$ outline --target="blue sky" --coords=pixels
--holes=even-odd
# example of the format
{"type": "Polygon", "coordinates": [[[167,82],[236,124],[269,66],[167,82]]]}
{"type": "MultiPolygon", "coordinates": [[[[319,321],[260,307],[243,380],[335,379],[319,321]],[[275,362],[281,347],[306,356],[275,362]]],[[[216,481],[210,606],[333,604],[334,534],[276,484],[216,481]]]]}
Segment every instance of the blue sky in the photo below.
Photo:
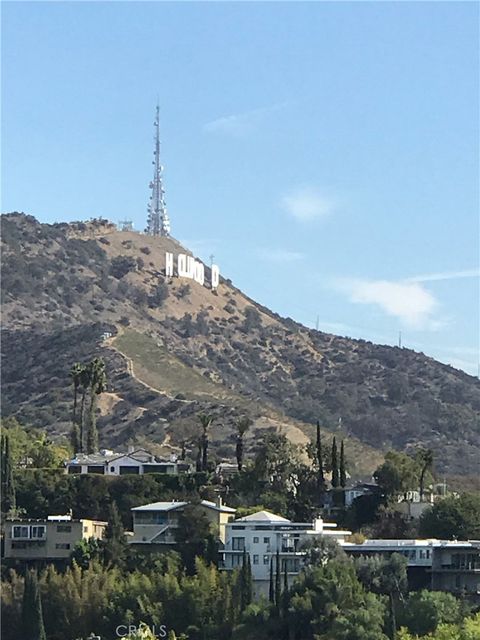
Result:
{"type": "Polygon", "coordinates": [[[395,345],[401,330],[403,344],[476,375],[478,370],[479,290],[479,204],[478,3],[279,3],[7,2],[3,4],[2,47],[3,211],[22,210],[46,222],[103,216],[115,221],[130,217],[139,231],[144,229],[151,171],[154,107],[159,96],[166,195],[174,235],[205,260],[213,252],[223,274],[252,297],[281,314],[334,333],[395,345]]]}

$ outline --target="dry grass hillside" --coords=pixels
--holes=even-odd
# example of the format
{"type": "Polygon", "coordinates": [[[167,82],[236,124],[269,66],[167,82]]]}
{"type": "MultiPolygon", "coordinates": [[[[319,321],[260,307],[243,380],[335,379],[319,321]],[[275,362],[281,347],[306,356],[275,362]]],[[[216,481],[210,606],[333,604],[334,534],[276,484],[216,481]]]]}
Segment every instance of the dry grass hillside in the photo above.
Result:
{"type": "MultiPolygon", "coordinates": [[[[313,425],[318,418],[326,431],[348,437],[352,469],[362,474],[371,471],[381,458],[381,451],[391,447],[406,449],[422,444],[435,450],[438,468],[449,473],[476,473],[480,451],[480,385],[477,379],[410,350],[388,347],[313,331],[279,316],[251,300],[223,278],[217,291],[183,278],[165,278],[165,251],[190,253],[173,239],[155,238],[132,232],[121,232],[104,220],[70,224],[44,225],[23,214],[2,215],[3,411],[57,435],[68,433],[71,392],[68,374],[71,363],[100,354],[107,360],[110,390],[101,400],[99,423],[102,442],[112,448],[127,442],[153,442],[169,451],[194,435],[199,411],[216,415],[213,431],[214,448],[219,457],[232,457],[234,448],[234,421],[246,413],[256,421],[248,442],[253,448],[262,429],[282,430],[299,444],[312,435],[313,425]],[[102,332],[111,331],[113,338],[102,340],[102,332]]],[[[206,265],[206,282],[210,275],[206,265]]]]}

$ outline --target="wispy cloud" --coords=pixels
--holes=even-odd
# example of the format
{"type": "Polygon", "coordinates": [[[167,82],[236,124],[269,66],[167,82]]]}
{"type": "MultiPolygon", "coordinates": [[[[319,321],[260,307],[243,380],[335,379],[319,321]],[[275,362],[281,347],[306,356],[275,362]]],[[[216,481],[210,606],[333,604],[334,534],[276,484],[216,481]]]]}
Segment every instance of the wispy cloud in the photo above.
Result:
{"type": "Polygon", "coordinates": [[[418,282],[351,279],[340,279],[333,282],[336,288],[345,292],[353,303],[375,305],[388,315],[395,317],[406,326],[418,329],[437,329],[444,324],[435,317],[439,306],[438,302],[430,292],[418,282]]]}
{"type": "Polygon", "coordinates": [[[268,115],[285,107],[287,103],[283,102],[269,106],[258,108],[239,113],[223,116],[209,122],[203,126],[203,131],[207,133],[222,134],[229,135],[235,137],[242,137],[253,132],[255,129],[268,115]]]}
{"type": "Polygon", "coordinates": [[[308,222],[320,218],[326,217],[334,211],[336,204],[332,198],[319,190],[311,187],[303,187],[295,190],[283,197],[281,203],[284,209],[291,215],[298,220],[304,222],[308,222]]]}
{"type": "Polygon", "coordinates": [[[289,263],[299,261],[304,259],[304,254],[299,252],[276,248],[263,248],[258,251],[258,255],[262,260],[275,263],[289,263]]]}
{"type": "Polygon", "coordinates": [[[434,273],[432,274],[419,275],[411,277],[406,280],[408,282],[428,282],[449,280],[469,278],[480,278],[480,269],[468,269],[466,270],[434,273]]]}

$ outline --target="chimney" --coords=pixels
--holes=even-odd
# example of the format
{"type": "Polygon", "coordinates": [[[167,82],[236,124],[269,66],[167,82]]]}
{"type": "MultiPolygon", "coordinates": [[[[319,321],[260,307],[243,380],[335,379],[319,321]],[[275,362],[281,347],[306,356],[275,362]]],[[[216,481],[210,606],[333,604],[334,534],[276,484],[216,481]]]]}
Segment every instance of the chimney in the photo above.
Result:
{"type": "Polygon", "coordinates": [[[216,506],[219,508],[223,507],[222,506],[222,498],[219,494],[216,499],[216,506]]]}
{"type": "Polygon", "coordinates": [[[134,447],[133,445],[129,445],[127,451],[128,454],[132,454],[134,451],[134,447]]]}

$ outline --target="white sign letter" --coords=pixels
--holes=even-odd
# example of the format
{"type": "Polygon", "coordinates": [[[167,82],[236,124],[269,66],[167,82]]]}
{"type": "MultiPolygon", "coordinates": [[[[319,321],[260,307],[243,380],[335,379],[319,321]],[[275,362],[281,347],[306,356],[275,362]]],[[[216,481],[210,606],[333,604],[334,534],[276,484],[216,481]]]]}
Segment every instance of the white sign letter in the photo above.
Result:
{"type": "Polygon", "coordinates": [[[179,254],[177,260],[177,265],[178,275],[181,277],[188,277],[188,274],[186,262],[187,262],[185,254],[179,254]]]}
{"type": "Polygon", "coordinates": [[[195,271],[195,261],[193,257],[191,256],[187,256],[186,261],[186,265],[187,277],[191,278],[193,279],[195,271]]]}
{"type": "Polygon", "coordinates": [[[198,261],[195,261],[194,265],[195,269],[194,274],[194,280],[199,284],[203,286],[204,282],[204,264],[198,261]]]}
{"type": "Polygon", "coordinates": [[[212,290],[214,290],[218,287],[219,283],[219,276],[220,278],[219,267],[216,265],[212,265],[211,268],[211,286],[212,290]]]}
{"type": "Polygon", "coordinates": [[[165,258],[165,273],[166,277],[173,277],[174,273],[174,266],[173,253],[167,252],[166,251],[165,258]]]}

